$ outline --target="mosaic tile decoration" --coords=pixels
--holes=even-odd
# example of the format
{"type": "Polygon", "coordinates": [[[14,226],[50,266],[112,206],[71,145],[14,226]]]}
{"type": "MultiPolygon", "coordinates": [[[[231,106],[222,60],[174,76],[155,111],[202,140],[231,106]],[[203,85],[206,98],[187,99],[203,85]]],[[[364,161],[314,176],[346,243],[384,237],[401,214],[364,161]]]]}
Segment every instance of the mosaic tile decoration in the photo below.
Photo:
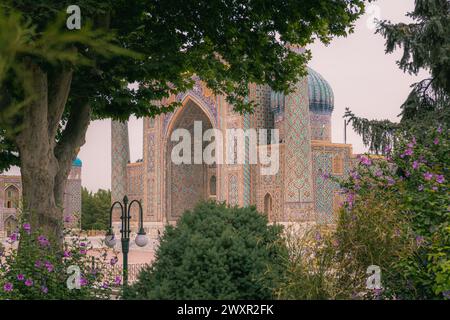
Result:
{"type": "Polygon", "coordinates": [[[309,117],[308,96],[306,78],[304,78],[296,85],[296,89],[285,98],[285,143],[286,147],[285,154],[285,163],[287,175],[285,177],[285,192],[284,196],[286,202],[311,202],[313,199],[312,188],[311,139],[309,117]]]}

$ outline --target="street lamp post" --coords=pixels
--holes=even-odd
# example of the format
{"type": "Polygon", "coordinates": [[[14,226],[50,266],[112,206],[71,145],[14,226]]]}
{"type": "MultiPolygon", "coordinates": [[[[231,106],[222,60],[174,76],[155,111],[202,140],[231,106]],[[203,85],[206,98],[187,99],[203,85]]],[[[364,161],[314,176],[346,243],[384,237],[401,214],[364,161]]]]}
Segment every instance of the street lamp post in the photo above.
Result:
{"type": "Polygon", "coordinates": [[[140,247],[144,247],[148,243],[148,239],[144,230],[143,225],[143,212],[141,203],[137,200],[134,200],[128,203],[128,197],[124,195],[123,201],[123,205],[119,200],[113,203],[110,209],[110,226],[105,238],[105,243],[108,247],[112,248],[116,246],[116,241],[112,225],[112,216],[114,208],[118,205],[121,210],[121,227],[120,231],[121,235],[121,242],[123,258],[123,280],[124,286],[128,286],[128,257],[130,241],[130,235],[131,231],[130,226],[130,221],[131,217],[130,212],[131,206],[136,203],[139,207],[139,230],[135,240],[136,244],[140,247]]]}

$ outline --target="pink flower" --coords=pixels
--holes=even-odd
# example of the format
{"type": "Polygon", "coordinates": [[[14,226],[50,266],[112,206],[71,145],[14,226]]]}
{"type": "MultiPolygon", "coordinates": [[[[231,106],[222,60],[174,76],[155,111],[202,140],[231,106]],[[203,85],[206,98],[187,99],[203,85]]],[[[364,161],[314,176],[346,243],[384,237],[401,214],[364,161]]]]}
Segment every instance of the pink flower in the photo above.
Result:
{"type": "Polygon", "coordinates": [[[423,236],[416,236],[416,242],[417,246],[421,246],[425,241],[423,236]]]}
{"type": "Polygon", "coordinates": [[[407,156],[411,156],[413,154],[413,150],[411,148],[407,148],[409,149],[405,150],[404,155],[407,156]]]}
{"type": "Polygon", "coordinates": [[[85,255],[87,252],[87,250],[83,249],[82,248],[79,252],[80,254],[85,255]]]}
{"type": "Polygon", "coordinates": [[[80,286],[86,286],[88,284],[88,280],[85,278],[80,278],[80,286]]]}
{"type": "Polygon", "coordinates": [[[48,292],[48,288],[44,286],[43,287],[42,285],[41,290],[44,294],[47,294],[48,292]]]}
{"type": "Polygon", "coordinates": [[[52,264],[48,261],[45,262],[45,267],[46,267],[48,272],[52,272],[54,268],[52,264]]]}
{"type": "Polygon", "coordinates": [[[323,173],[322,176],[323,179],[325,180],[330,178],[330,174],[328,173],[323,173]]]}
{"type": "Polygon", "coordinates": [[[38,241],[41,246],[46,247],[44,246],[49,246],[50,244],[50,243],[47,238],[46,238],[42,235],[41,234],[38,238],[38,241]]]}
{"type": "Polygon", "coordinates": [[[110,261],[110,263],[112,266],[116,264],[118,262],[118,258],[117,257],[113,257],[110,261]]]}
{"type": "Polygon", "coordinates": [[[362,156],[360,159],[360,163],[366,166],[370,166],[372,164],[372,160],[371,162],[370,158],[362,156]]]}
{"type": "Polygon", "coordinates": [[[9,236],[10,241],[14,242],[18,240],[18,236],[17,232],[13,232],[10,236],[10,238],[9,236]]]}
{"type": "Polygon", "coordinates": [[[11,292],[13,289],[13,284],[8,282],[9,283],[7,283],[3,286],[3,290],[6,292],[11,292]]]}
{"type": "Polygon", "coordinates": [[[437,145],[439,144],[439,139],[437,138],[435,138],[433,142],[436,146],[437,145]]]}
{"type": "Polygon", "coordinates": [[[70,215],[66,215],[64,219],[64,222],[68,223],[72,222],[72,217],[70,215]]]}
{"type": "Polygon", "coordinates": [[[38,268],[40,268],[42,266],[42,262],[39,260],[38,259],[35,263],[35,267],[38,268]]]}
{"type": "Polygon", "coordinates": [[[424,176],[423,174],[425,180],[429,181],[433,178],[433,174],[428,172],[426,172],[425,174],[424,172],[424,176]]]}
{"type": "Polygon", "coordinates": [[[25,277],[23,274],[18,274],[17,276],[17,280],[22,281],[26,278],[25,277]]]}
{"type": "Polygon", "coordinates": [[[29,235],[31,232],[31,227],[29,223],[25,223],[23,224],[23,228],[29,235]]]}
{"type": "Polygon", "coordinates": [[[415,160],[412,165],[413,169],[416,170],[418,169],[420,164],[419,161],[415,160]]]}
{"type": "Polygon", "coordinates": [[[384,174],[383,173],[381,170],[377,170],[375,173],[375,176],[380,177],[384,174]]]}
{"type": "Polygon", "coordinates": [[[386,177],[388,185],[391,186],[395,184],[395,180],[391,177],[387,176],[389,177],[386,177]]]}
{"type": "Polygon", "coordinates": [[[29,287],[33,286],[33,280],[31,279],[27,279],[24,284],[25,284],[25,286],[29,287]]]}

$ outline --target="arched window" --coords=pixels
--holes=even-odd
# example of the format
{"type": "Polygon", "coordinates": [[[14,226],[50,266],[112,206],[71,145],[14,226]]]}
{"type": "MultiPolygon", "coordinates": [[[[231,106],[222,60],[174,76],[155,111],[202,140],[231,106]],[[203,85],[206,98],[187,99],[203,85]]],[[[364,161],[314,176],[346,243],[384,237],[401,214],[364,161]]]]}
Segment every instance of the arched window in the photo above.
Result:
{"type": "Polygon", "coordinates": [[[16,218],[12,216],[10,216],[10,217],[6,219],[4,224],[5,226],[6,235],[7,237],[11,236],[12,233],[16,232],[18,228],[18,224],[16,218]]]}
{"type": "Polygon", "coordinates": [[[217,181],[215,180],[217,180],[215,175],[212,175],[210,179],[209,185],[210,195],[211,196],[216,196],[216,187],[217,181]]]}
{"type": "Polygon", "coordinates": [[[272,198],[270,194],[268,193],[267,193],[264,198],[264,213],[268,216],[269,220],[271,220],[272,208],[272,198]]]}
{"type": "Polygon", "coordinates": [[[19,192],[18,188],[12,185],[5,190],[5,204],[6,208],[17,208],[19,200],[19,192]]]}

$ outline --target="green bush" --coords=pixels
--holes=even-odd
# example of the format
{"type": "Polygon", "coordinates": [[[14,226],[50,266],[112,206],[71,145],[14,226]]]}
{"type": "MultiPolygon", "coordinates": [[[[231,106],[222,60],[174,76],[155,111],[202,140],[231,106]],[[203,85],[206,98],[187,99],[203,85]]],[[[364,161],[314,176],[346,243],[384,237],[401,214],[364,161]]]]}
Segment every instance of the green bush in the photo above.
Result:
{"type": "Polygon", "coordinates": [[[155,262],[141,272],[136,283],[123,293],[126,299],[270,299],[279,283],[282,272],[281,263],[287,252],[286,247],[281,240],[282,227],[268,225],[267,217],[258,213],[254,207],[242,208],[230,207],[212,202],[200,203],[193,211],[185,212],[174,227],[169,225],[161,239],[155,262]]]}

